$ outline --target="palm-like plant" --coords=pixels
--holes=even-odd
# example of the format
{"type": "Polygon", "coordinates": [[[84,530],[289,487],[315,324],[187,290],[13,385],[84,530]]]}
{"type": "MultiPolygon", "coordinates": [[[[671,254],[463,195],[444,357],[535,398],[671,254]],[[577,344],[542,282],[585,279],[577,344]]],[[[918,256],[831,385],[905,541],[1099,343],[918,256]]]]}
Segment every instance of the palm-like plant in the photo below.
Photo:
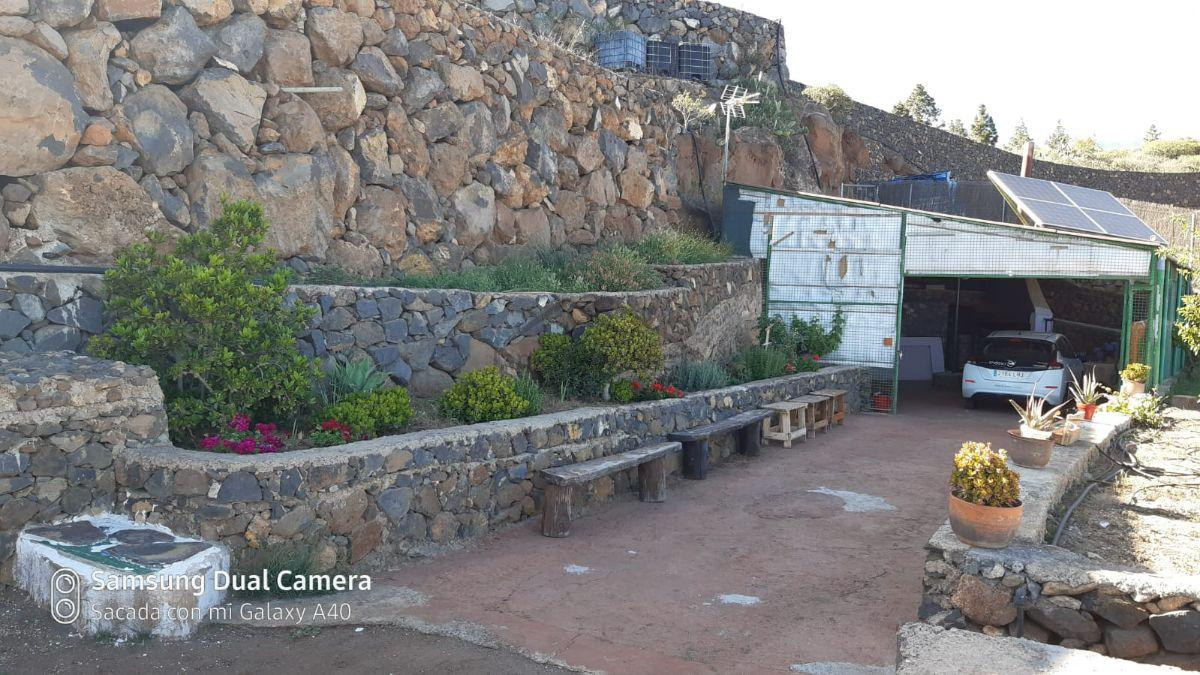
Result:
{"type": "Polygon", "coordinates": [[[1048,436],[1052,429],[1054,424],[1059,418],[1059,413],[1066,404],[1064,403],[1045,411],[1046,398],[1039,398],[1031,394],[1028,398],[1024,407],[1020,406],[1014,401],[1010,399],[1010,403],[1018,413],[1020,417],[1023,431],[1031,431],[1040,436],[1044,435],[1048,436]]]}
{"type": "Polygon", "coordinates": [[[378,371],[370,359],[362,358],[345,364],[334,364],[327,370],[320,393],[325,405],[332,405],[353,394],[372,392],[381,388],[388,382],[388,375],[378,371]]]}
{"type": "Polygon", "coordinates": [[[1101,384],[1091,373],[1085,373],[1083,377],[1082,383],[1071,374],[1074,381],[1069,387],[1070,392],[1075,401],[1077,406],[1099,405],[1106,396],[1105,388],[1101,384]]]}

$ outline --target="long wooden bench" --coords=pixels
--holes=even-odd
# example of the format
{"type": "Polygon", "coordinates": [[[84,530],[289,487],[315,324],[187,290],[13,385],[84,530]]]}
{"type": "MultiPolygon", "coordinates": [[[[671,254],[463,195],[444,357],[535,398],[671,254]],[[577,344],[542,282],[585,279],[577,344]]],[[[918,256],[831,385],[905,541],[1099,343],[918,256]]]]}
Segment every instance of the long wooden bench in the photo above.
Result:
{"type": "Polygon", "coordinates": [[[571,507],[574,487],[623,470],[638,466],[639,482],[639,499],[644,502],[664,502],[666,497],[666,477],[665,458],[669,454],[680,450],[681,444],[677,442],[664,442],[637,448],[629,451],[569,465],[544,469],[540,472],[547,482],[542,519],[542,535],[549,537],[564,538],[570,535],[571,507]]]}
{"type": "Polygon", "coordinates": [[[750,456],[757,456],[761,449],[761,432],[762,422],[772,415],[772,410],[751,410],[711,424],[669,434],[668,439],[683,443],[683,477],[691,479],[702,480],[707,476],[708,470],[709,440],[714,437],[732,433],[737,433],[737,448],[740,453],[750,456]]]}

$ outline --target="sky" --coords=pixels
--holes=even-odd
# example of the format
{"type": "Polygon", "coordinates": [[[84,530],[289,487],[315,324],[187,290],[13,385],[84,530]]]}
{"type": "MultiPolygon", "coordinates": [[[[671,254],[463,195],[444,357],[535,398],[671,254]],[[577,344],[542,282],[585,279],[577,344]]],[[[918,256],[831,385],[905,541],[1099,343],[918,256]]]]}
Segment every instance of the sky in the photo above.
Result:
{"type": "Polygon", "coordinates": [[[1200,3],[1193,0],[1142,0],[1118,3],[1107,0],[1007,0],[998,3],[967,0],[808,2],[801,0],[718,0],[724,4],[784,22],[790,78],[808,85],[838,84],[855,100],[887,110],[922,82],[941,108],[943,121],[961,117],[968,129],[980,103],[988,105],[1004,143],[1021,117],[1038,143],[1046,139],[1060,118],[1072,138],[1093,136],[1106,148],[1139,146],[1148,127],[1154,123],[1165,138],[1200,136],[1200,83],[1196,33],[1200,24],[1200,3]]]}

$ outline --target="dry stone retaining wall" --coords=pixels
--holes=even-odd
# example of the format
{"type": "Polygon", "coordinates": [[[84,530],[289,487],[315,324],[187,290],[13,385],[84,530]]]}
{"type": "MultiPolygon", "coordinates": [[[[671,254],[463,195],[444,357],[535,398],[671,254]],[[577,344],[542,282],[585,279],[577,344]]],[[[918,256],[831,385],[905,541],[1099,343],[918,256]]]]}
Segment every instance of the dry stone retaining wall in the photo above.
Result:
{"type": "MultiPolygon", "coordinates": [[[[16,531],[27,522],[41,522],[66,514],[112,510],[228,545],[236,553],[248,548],[300,541],[315,545],[321,560],[331,565],[339,559],[364,567],[382,565],[402,555],[417,554],[481,534],[491,528],[537,516],[541,507],[540,469],[609,454],[774,401],[831,386],[847,389],[850,409],[860,409],[866,383],[865,368],[836,367],[666,400],[617,406],[590,407],[534,417],[411,433],[345,445],[270,455],[242,456],[185,450],[168,445],[160,389],[147,369],[63,354],[0,356],[7,377],[0,386],[0,440],[5,448],[0,461],[0,525],[0,561],[9,556],[16,531]]],[[[628,473],[597,481],[579,496],[581,506],[637,485],[628,473]]],[[[714,462],[731,452],[729,444],[713,444],[714,462]]],[[[0,583],[9,578],[0,563],[0,583]]]]}
{"type": "MultiPolygon", "coordinates": [[[[575,333],[599,315],[627,306],[660,331],[669,363],[683,358],[724,360],[751,340],[761,311],[761,272],[757,261],[741,259],[724,263],[659,267],[668,287],[662,289],[627,293],[488,293],[453,290],[323,286],[294,286],[294,299],[319,309],[309,332],[300,338],[301,351],[310,356],[341,361],[368,358],[420,396],[437,396],[458,374],[493,364],[514,371],[522,370],[543,332],[575,333]]],[[[15,274],[0,276],[0,352],[81,350],[86,338],[101,331],[101,279],[98,275],[15,274]]]]}
{"type": "Polygon", "coordinates": [[[0,68],[8,77],[0,102],[0,261],[101,263],[149,229],[170,235],[203,226],[218,214],[222,196],[261,201],[271,225],[266,242],[301,267],[325,261],[362,274],[454,268],[497,260],[513,247],[531,244],[589,246],[604,238],[636,239],[645,229],[679,220],[673,159],[676,116],[669,103],[676,92],[699,87],[681,80],[632,78],[599,68],[487,12],[453,0],[288,0],[276,2],[163,2],[159,0],[9,3],[0,17],[0,68]],[[331,87],[327,92],[287,93],[286,87],[331,87]]]}

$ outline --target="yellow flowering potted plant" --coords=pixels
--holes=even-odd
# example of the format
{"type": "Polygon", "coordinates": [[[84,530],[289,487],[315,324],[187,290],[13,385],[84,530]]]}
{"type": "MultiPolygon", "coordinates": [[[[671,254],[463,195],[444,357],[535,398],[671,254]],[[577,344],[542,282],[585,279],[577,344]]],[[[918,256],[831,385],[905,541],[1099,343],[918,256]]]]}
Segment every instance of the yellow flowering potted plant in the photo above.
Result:
{"type": "Polygon", "coordinates": [[[993,451],[990,444],[970,441],[964,443],[955,457],[948,498],[949,519],[952,530],[958,539],[968,545],[987,548],[1004,548],[1012,541],[1018,529],[1023,512],[1023,505],[1020,499],[1019,475],[1007,466],[1007,456],[1005,450],[993,451]]]}

